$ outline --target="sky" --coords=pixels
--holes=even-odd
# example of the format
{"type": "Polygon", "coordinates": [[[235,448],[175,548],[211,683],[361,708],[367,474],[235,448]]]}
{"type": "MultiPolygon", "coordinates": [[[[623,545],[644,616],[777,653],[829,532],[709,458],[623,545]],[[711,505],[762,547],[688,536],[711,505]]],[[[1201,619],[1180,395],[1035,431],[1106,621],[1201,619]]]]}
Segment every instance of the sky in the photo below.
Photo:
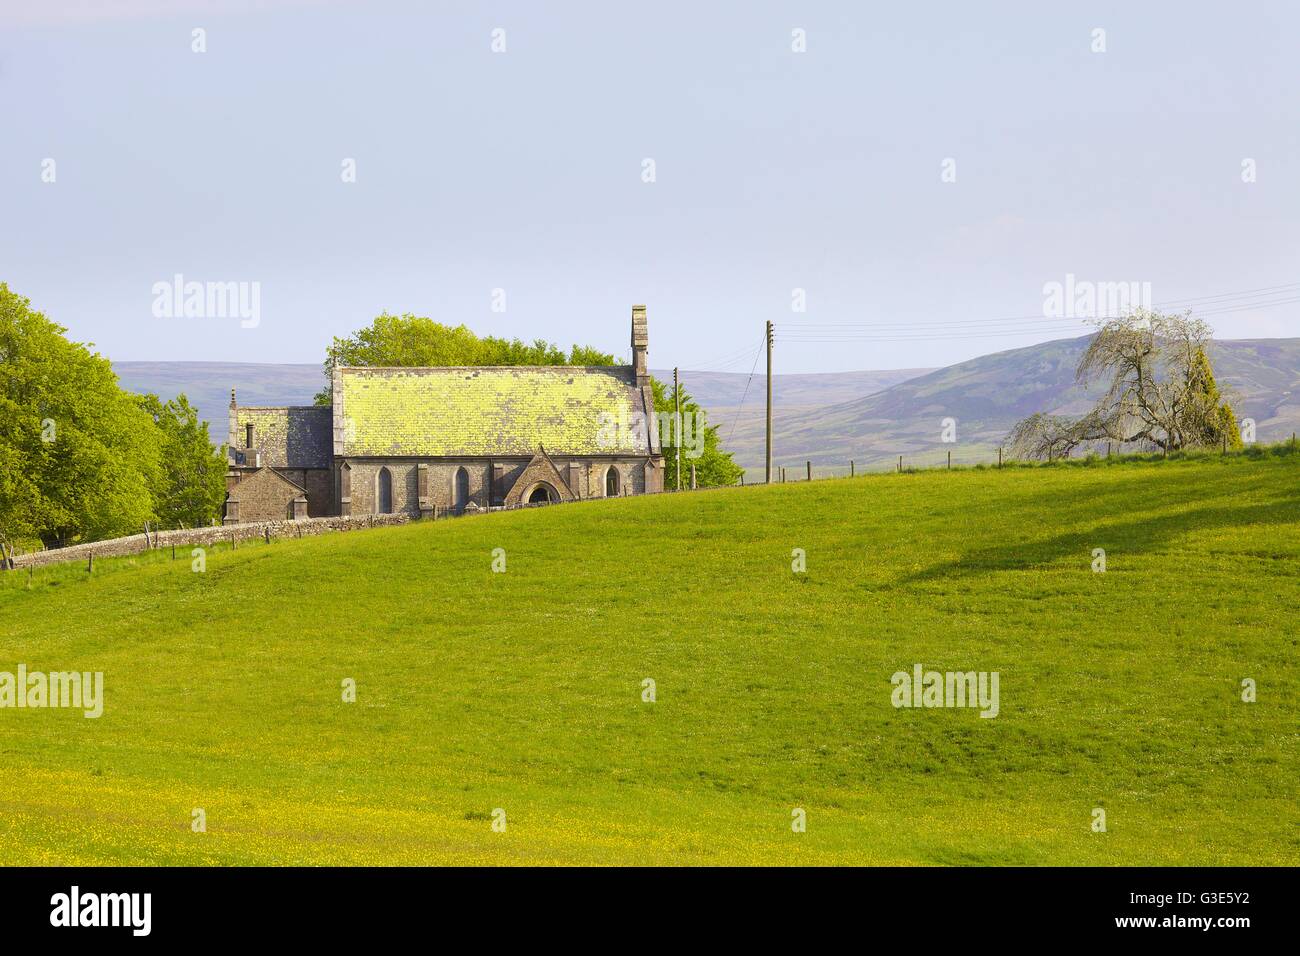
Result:
{"type": "Polygon", "coordinates": [[[1294,4],[1103,3],[551,2],[412,3],[338,0],[0,0],[0,281],[110,359],[320,362],[331,337],[348,335],[382,312],[415,313],[486,334],[591,345],[627,357],[631,305],[648,304],[651,366],[748,371],[759,357],[765,321],[774,322],[776,372],[930,367],[1086,331],[1087,306],[1053,312],[1049,284],[1145,283],[1153,306],[1199,311],[1222,338],[1300,336],[1300,7],[1294,4]],[[192,314],[167,314],[175,275],[185,283],[242,283],[243,311],[200,296],[192,314]]]}

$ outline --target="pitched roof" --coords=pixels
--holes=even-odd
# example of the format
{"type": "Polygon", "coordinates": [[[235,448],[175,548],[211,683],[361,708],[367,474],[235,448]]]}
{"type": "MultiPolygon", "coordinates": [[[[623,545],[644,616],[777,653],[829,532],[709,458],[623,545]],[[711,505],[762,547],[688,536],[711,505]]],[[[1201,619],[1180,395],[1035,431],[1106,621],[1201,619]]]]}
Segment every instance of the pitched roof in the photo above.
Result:
{"type": "Polygon", "coordinates": [[[231,453],[237,455],[243,443],[247,424],[254,424],[254,445],[263,452],[263,462],[269,466],[312,469],[330,468],[332,460],[331,410],[326,406],[258,407],[250,406],[236,406],[233,412],[234,417],[231,453]]]}
{"type": "Polygon", "coordinates": [[[238,501],[242,500],[242,492],[246,492],[252,488],[255,483],[265,482],[269,481],[284,484],[303,495],[307,493],[303,486],[293,481],[276,469],[268,466],[263,466],[240,481],[228,494],[228,500],[238,501]]]}
{"type": "Polygon", "coordinates": [[[342,456],[532,456],[542,445],[554,455],[615,455],[652,453],[654,428],[638,429],[635,424],[646,417],[645,399],[631,367],[559,366],[521,366],[513,367],[370,368],[346,367],[335,369],[335,454],[342,456]]]}

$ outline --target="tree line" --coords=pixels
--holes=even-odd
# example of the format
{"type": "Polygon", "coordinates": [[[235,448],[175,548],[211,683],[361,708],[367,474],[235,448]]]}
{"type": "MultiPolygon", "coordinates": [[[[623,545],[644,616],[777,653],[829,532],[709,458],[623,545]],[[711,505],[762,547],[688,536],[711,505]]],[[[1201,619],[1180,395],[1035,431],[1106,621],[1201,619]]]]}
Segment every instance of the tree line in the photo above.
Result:
{"type": "Polygon", "coordinates": [[[211,446],[206,427],[183,394],[167,402],[152,394],[136,395],[121,389],[109,360],[66,338],[66,330],[31,308],[30,302],[0,283],[0,540],[10,546],[59,546],[141,532],[146,522],[166,528],[207,524],[219,516],[224,498],[225,452],[211,446]]]}

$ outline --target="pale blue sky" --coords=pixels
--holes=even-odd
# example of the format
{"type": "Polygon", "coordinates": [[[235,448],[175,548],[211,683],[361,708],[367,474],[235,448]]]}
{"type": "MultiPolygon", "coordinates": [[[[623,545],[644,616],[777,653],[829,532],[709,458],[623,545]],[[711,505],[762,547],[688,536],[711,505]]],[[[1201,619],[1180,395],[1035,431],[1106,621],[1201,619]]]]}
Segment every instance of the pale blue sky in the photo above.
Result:
{"type": "MultiPolygon", "coordinates": [[[[649,303],[652,366],[705,367],[759,343],[764,319],[778,323],[777,370],[792,372],[937,365],[1079,331],[1028,325],[1021,335],[994,335],[1000,317],[1041,315],[1046,281],[1150,281],[1156,302],[1300,283],[1300,17],[1291,4],[1093,3],[911,4],[817,3],[447,3],[147,0],[2,0],[0,13],[0,279],[113,359],[319,361],[330,336],[355,330],[380,311],[415,312],[491,334],[587,343],[626,355],[630,305],[649,303]],[[178,272],[188,279],[261,283],[261,324],[244,330],[235,319],[155,319],[150,287],[178,272]],[[882,324],[884,341],[796,342],[795,322],[882,324]],[[791,313],[791,289],[807,289],[808,313],[791,313]],[[340,182],[343,158],[357,159],[357,183],[340,182]],[[207,29],[207,53],[191,52],[192,28],[207,29]],[[791,52],[792,29],[807,30],[807,53],[791,52]],[[941,162],[956,159],[957,182],[941,183],[941,162]],[[505,29],[506,53],[490,51],[492,29],[505,29]],[[56,183],[41,182],[43,159],[56,159],[56,183]],[[655,159],[657,182],[642,183],[642,159],[655,159]],[[492,312],[492,289],[505,289],[507,312],[492,312]],[[1257,182],[1241,182],[1244,158],[1256,161],[1257,182]],[[1106,30],[1106,53],[1091,52],[1096,27],[1106,30]]],[[[1222,337],[1300,335],[1300,304],[1208,316],[1222,337]]]]}

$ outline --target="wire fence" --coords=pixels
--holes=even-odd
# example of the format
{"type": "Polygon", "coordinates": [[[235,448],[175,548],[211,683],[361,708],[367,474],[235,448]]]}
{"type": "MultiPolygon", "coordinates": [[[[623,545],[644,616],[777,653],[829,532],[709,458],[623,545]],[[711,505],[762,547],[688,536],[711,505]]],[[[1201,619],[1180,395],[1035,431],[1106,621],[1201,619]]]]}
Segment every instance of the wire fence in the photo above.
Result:
{"type": "MultiPolygon", "coordinates": [[[[997,449],[966,449],[947,451],[924,450],[904,453],[887,457],[876,454],[860,459],[849,459],[839,463],[829,463],[824,460],[773,461],[772,483],[855,477],[859,475],[954,468],[993,467],[1011,463],[1010,458],[1000,457],[997,449]]],[[[743,480],[743,484],[762,484],[764,480],[764,468],[747,468],[743,480]]]]}
{"type": "MultiPolygon", "coordinates": [[[[858,475],[971,468],[996,468],[1109,459],[1185,458],[1189,452],[1178,451],[1168,454],[1146,443],[1100,442],[1078,447],[1071,452],[1048,459],[1014,459],[1003,449],[992,447],[957,447],[942,450],[931,448],[885,456],[876,453],[838,463],[806,459],[773,461],[772,483],[784,483],[822,479],[854,477],[858,475]]],[[[1272,447],[1292,451],[1299,449],[1296,435],[1273,445],[1248,445],[1245,451],[1209,448],[1196,450],[1199,455],[1251,454],[1253,449],[1260,452],[1272,447]]],[[[741,484],[764,484],[764,467],[746,468],[741,484]]]]}

